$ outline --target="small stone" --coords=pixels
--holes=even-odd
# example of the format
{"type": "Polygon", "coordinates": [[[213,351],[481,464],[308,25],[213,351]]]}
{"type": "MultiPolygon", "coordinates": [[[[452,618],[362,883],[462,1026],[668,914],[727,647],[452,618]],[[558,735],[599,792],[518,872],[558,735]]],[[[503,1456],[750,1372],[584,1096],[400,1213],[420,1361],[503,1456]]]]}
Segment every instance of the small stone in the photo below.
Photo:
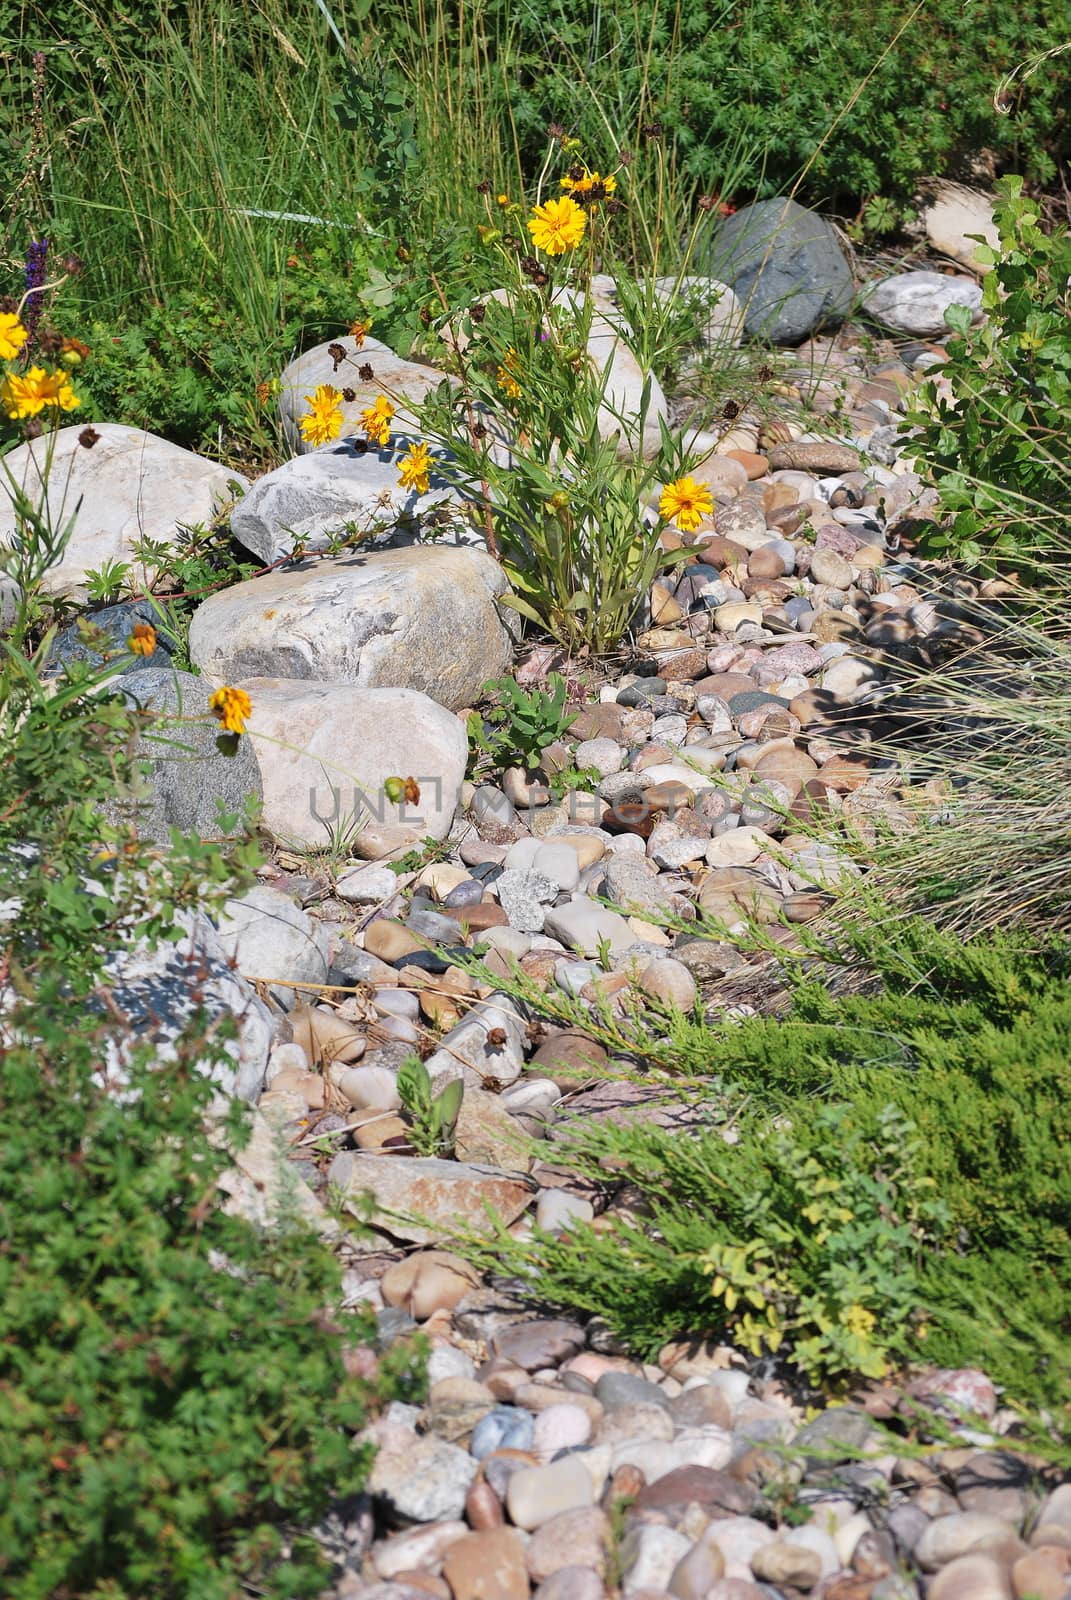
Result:
{"type": "Polygon", "coordinates": [[[452,1310],[470,1289],[479,1284],[479,1275],[469,1264],[447,1252],[420,1251],[391,1266],[379,1281],[384,1302],[390,1306],[401,1307],[418,1321],[424,1321],[436,1311],[443,1309],[452,1310]]]}
{"type": "Polygon", "coordinates": [[[697,992],[696,980],[689,969],[680,961],[667,957],[648,962],[639,972],[637,979],[638,986],[655,1000],[682,1011],[689,1011],[695,1003],[697,992]]]}
{"type": "Polygon", "coordinates": [[[497,1450],[527,1451],[531,1445],[534,1431],[534,1419],[527,1411],[511,1406],[500,1406],[488,1412],[473,1426],[469,1452],[478,1462],[497,1450]]]}
{"type": "Polygon", "coordinates": [[[586,1341],[584,1331],[578,1324],[562,1320],[534,1319],[502,1329],[493,1335],[491,1343],[495,1355],[531,1372],[550,1367],[556,1367],[583,1348],[586,1341]]]}
{"type": "Polygon", "coordinates": [[[1010,1580],[1001,1561],[991,1555],[983,1554],[963,1555],[945,1566],[932,1581],[927,1590],[927,1600],[1013,1600],[1013,1593],[1010,1580]]]}
{"type": "Polygon", "coordinates": [[[452,1520],[409,1530],[382,1541],[373,1547],[372,1558],[376,1572],[381,1578],[391,1579],[404,1572],[425,1567],[434,1570],[439,1567],[448,1548],[458,1540],[468,1536],[468,1528],[462,1520],[452,1520]]]}
{"type": "Polygon", "coordinates": [[[472,1528],[478,1532],[504,1525],[504,1512],[501,1502],[490,1485],[483,1479],[477,1478],[470,1487],[465,1504],[465,1517],[472,1528]]]}
{"type": "Polygon", "coordinates": [[[677,1563],[670,1576],[666,1587],[676,1600],[707,1600],[712,1588],[724,1575],[725,1562],[717,1546],[701,1540],[677,1563]]]}
{"type": "Polygon", "coordinates": [[[853,579],[852,567],[845,557],[832,550],[817,547],[811,554],[810,574],[815,583],[823,583],[834,589],[845,590],[850,587],[853,579]]]}
{"type": "Polygon", "coordinates": [[[759,1549],[774,1541],[775,1535],[767,1525],[749,1516],[734,1516],[712,1524],[705,1537],[718,1548],[724,1559],[727,1577],[750,1581],[752,1577],[752,1559],[759,1549]]]}
{"type": "Polygon", "coordinates": [[[977,1551],[1005,1554],[1018,1550],[1019,1542],[1015,1529],[1002,1519],[977,1512],[964,1511],[938,1517],[926,1528],[915,1550],[916,1559],[923,1568],[930,1571],[944,1566],[962,1556],[977,1551]]]}
{"type": "Polygon", "coordinates": [[[507,1488],[506,1501],[510,1517],[515,1526],[532,1531],[539,1528],[563,1512],[593,1506],[594,1490],[591,1476],[583,1462],[574,1454],[547,1465],[521,1469],[512,1475],[507,1488]]]}
{"type": "Polygon", "coordinates": [[[562,1568],[552,1574],[540,1584],[533,1596],[533,1600],[606,1600],[606,1592],[603,1581],[595,1571],[571,1565],[562,1568]]]}
{"type": "Polygon", "coordinates": [[[822,1566],[821,1558],[814,1552],[780,1540],[776,1540],[757,1549],[751,1560],[751,1570],[760,1580],[809,1592],[819,1580],[822,1566]]]}
{"type": "Polygon", "coordinates": [[[373,863],[346,872],[335,881],[335,892],[338,898],[353,904],[379,904],[393,897],[399,891],[399,876],[387,867],[373,863]]]}
{"type": "Polygon", "coordinates": [[[609,1519],[601,1508],[591,1507],[566,1511],[544,1523],[532,1536],[526,1548],[526,1559],[529,1574],[533,1583],[541,1583],[554,1573],[567,1568],[582,1568],[604,1575],[611,1534],[609,1519]]]}
{"type": "Polygon", "coordinates": [[[1071,1551],[1061,1546],[1047,1545],[1036,1548],[1018,1559],[1013,1565],[1011,1574],[1014,1593],[1018,1600],[1065,1600],[1071,1586],[1071,1551]]]}
{"type": "Polygon", "coordinates": [[[406,1521],[425,1523],[460,1519],[468,1489],[478,1466],[467,1451],[432,1436],[401,1433],[397,1439],[392,1436],[381,1444],[373,1464],[369,1481],[370,1492],[385,1502],[395,1516],[406,1521]]]}
{"type": "Polygon", "coordinates": [[[443,1571],[455,1600],[528,1600],[528,1580],[523,1539],[513,1528],[500,1527],[469,1533],[450,1544],[444,1555],[443,1571]]]}
{"type": "Polygon", "coordinates": [[[775,446],[769,453],[770,471],[787,470],[813,474],[832,475],[858,471],[861,465],[859,454],[849,447],[832,441],[809,442],[792,441],[775,446]]]}
{"type": "Polygon", "coordinates": [[[646,1588],[665,1590],[674,1571],[690,1550],[691,1542],[685,1535],[670,1528],[652,1524],[640,1525],[631,1528],[621,1543],[619,1555],[622,1566],[622,1591],[625,1596],[646,1588]]]}
{"type": "Polygon", "coordinates": [[[537,1416],[532,1444],[533,1452],[543,1461],[550,1461],[558,1451],[584,1446],[589,1442],[592,1430],[591,1420],[582,1408],[566,1403],[551,1406],[537,1416]]]}

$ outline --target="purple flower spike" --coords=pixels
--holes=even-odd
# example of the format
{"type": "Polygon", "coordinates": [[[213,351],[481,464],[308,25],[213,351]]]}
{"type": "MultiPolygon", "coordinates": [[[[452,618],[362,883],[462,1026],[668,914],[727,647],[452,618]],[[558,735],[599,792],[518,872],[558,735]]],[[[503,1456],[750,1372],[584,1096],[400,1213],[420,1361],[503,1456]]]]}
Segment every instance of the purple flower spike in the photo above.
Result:
{"type": "Polygon", "coordinates": [[[47,239],[31,241],[26,255],[25,278],[26,296],[23,312],[23,324],[28,334],[27,349],[33,344],[44,305],[44,297],[41,289],[46,280],[49,243],[47,239]]]}

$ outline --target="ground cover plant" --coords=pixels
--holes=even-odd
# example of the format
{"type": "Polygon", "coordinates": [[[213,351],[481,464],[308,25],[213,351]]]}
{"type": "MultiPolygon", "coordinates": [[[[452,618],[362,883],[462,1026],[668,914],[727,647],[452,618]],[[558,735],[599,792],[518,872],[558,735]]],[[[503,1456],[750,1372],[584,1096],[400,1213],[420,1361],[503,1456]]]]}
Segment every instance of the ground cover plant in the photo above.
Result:
{"type": "Polygon", "coordinates": [[[1071,1021],[1068,944],[997,935],[965,945],[920,919],[888,923],[857,930],[840,960],[874,978],[871,991],[837,998],[825,973],[796,975],[789,1014],[719,1026],[679,1019],[672,1037],[645,1044],[636,1029],[633,1053],[690,1079],[711,1126],[689,1132],[641,1126],[571,1128],[559,1153],[595,1181],[633,1184],[642,1200],[636,1214],[522,1244],[499,1236],[494,1253],[505,1269],[528,1274],[550,1299],[599,1312],[635,1348],[648,1353],[685,1328],[743,1342],[754,1354],[781,1352],[816,1385],[913,1361],[982,1366],[1019,1401],[1062,1408],[1070,1393],[1064,1357],[1036,1366],[1038,1345],[1065,1351],[1071,1266],[1071,1194],[1061,1150],[1066,1140],[1066,1041],[1071,1021]]]}

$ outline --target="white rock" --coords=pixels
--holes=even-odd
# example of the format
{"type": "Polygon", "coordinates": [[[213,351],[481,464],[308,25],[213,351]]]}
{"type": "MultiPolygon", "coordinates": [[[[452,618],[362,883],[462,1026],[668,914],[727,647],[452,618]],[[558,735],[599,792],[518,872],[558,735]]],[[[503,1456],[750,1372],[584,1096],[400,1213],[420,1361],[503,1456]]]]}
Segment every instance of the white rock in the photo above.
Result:
{"type": "Polygon", "coordinates": [[[531,870],[535,873],[542,874],[557,884],[560,890],[566,893],[574,893],[579,883],[580,865],[577,853],[570,845],[549,841],[539,843],[533,856],[531,870]]]}
{"type": "Polygon", "coordinates": [[[504,672],[511,658],[511,641],[494,602],[508,587],[504,571],[487,555],[476,550],[435,546],[391,550],[331,558],[249,580],[210,596],[193,616],[190,633],[190,657],[212,684],[233,683],[252,677],[275,677],[420,690],[451,709],[474,703],[485,681],[504,672]]]}
{"type": "Polygon", "coordinates": [[[73,528],[61,561],[47,571],[42,586],[46,594],[66,593],[76,599],[83,599],[85,574],[111,561],[134,563],[133,545],[148,538],[174,549],[178,528],[207,524],[248,487],[240,474],[143,430],[112,423],[96,423],[97,443],[89,450],[79,443],[83,422],[59,429],[51,438],[52,453],[46,494],[41,482],[46,450],[45,437],[18,446],[5,457],[5,473],[0,480],[0,545],[8,544],[16,527],[9,475],[35,505],[44,509],[54,529],[73,521],[73,528]]]}
{"type": "Polygon", "coordinates": [[[335,893],[339,899],[354,904],[366,905],[379,904],[391,898],[399,891],[399,876],[388,867],[373,864],[352,869],[341,875],[335,882],[335,893]]]}
{"type": "Polygon", "coordinates": [[[359,351],[352,336],[344,336],[315,346],[292,361],[281,374],[278,412],[286,441],[301,454],[310,450],[301,437],[297,419],[308,410],[307,399],[319,385],[330,385],[340,391],[347,387],[354,391],[354,400],[341,402],[344,431],[363,435],[358,416],[381,394],[392,400],[397,409],[392,425],[413,433],[418,427],[416,409],[430,391],[444,380],[442,371],[399,358],[386,344],[367,336],[359,351]],[[337,369],[329,346],[339,343],[346,352],[346,360],[337,369]],[[372,367],[372,379],[361,379],[358,368],[366,365],[372,367]]]}
{"type": "Polygon", "coordinates": [[[323,845],[352,818],[366,819],[350,846],[358,854],[372,859],[429,837],[446,837],[460,797],[467,752],[467,734],[458,719],[422,694],[408,689],[366,689],[351,685],[253,678],[244,684],[254,705],[247,729],[260,764],[264,793],[263,825],[278,838],[303,848],[323,845]],[[419,802],[391,801],[383,788],[389,777],[415,777],[420,791],[419,802]]]}
{"type": "Polygon", "coordinates": [[[623,1541],[620,1554],[623,1566],[622,1590],[625,1595],[641,1589],[664,1590],[676,1566],[690,1550],[692,1542],[686,1535],[673,1529],[655,1524],[642,1524],[630,1530],[623,1541]]]}
{"type": "Polygon", "coordinates": [[[218,935],[222,949],[249,981],[270,983],[276,996],[288,1007],[296,1000],[289,983],[326,983],[328,971],[328,934],[322,923],[315,922],[284,893],[260,883],[239,898],[227,900],[219,920],[218,935]]]}
{"type": "MultiPolygon", "coordinates": [[[[536,1220],[538,1227],[548,1232],[565,1232],[575,1222],[590,1223],[594,1217],[594,1209],[590,1201],[561,1189],[549,1189],[541,1192],[536,1209],[536,1220]]],[[[521,1109],[511,1102],[509,1109],[515,1111],[521,1109]]]]}
{"type": "Polygon", "coordinates": [[[568,947],[590,956],[598,954],[600,943],[607,941],[613,953],[622,952],[635,943],[635,936],[624,918],[585,896],[576,896],[567,903],[546,909],[545,930],[568,947]]]}
{"type": "Polygon", "coordinates": [[[996,248],[999,244],[999,232],[995,224],[992,196],[944,179],[933,185],[930,195],[920,209],[919,217],[927,239],[934,249],[980,272],[992,270],[989,264],[980,263],[977,257],[978,241],[972,236],[981,235],[987,244],[996,248]]]}
{"type": "Polygon", "coordinates": [[[655,292],[664,304],[677,303],[697,318],[703,345],[709,350],[740,345],[744,330],[744,311],[732,288],[715,279],[700,275],[685,275],[679,281],[675,275],[658,277],[654,281],[655,292]]]}
{"type": "Polygon", "coordinates": [[[754,861],[760,853],[769,848],[772,842],[770,836],[756,826],[745,825],[710,840],[706,847],[705,857],[707,864],[713,867],[747,865],[754,861]]]}
{"type": "Polygon", "coordinates": [[[943,337],[949,331],[944,314],[950,306],[965,306],[970,310],[973,322],[981,319],[981,290],[973,279],[920,270],[903,273],[864,287],[861,304],[869,315],[889,327],[917,338],[943,337]]]}

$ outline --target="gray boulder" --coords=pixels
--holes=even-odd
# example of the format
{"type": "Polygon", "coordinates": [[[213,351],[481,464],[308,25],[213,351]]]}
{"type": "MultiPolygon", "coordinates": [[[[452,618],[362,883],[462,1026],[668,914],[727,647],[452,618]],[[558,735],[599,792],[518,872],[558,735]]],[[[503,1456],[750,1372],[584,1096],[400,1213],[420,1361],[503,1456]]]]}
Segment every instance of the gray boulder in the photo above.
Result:
{"type": "Polygon", "coordinates": [[[233,1018],[236,1036],[220,1042],[221,1059],[205,1057],[205,1070],[227,1092],[254,1103],[263,1088],[274,1028],[272,1013],[251,987],[234,971],[216,933],[207,919],[199,914],[185,920],[187,930],[177,943],[163,943],[150,953],[137,943],[111,957],[106,972],[111,1018],[117,1013],[127,1019],[128,1030],[110,1035],[105,1048],[105,1074],[109,1083],[119,1087],[126,1081],[126,1065],[131,1049],[150,1043],[160,1066],[175,1059],[177,1039],[200,1012],[207,1031],[218,1035],[220,1022],[233,1018]]]}
{"type": "Polygon", "coordinates": [[[851,274],[830,222],[788,198],[776,198],[747,205],[718,225],[702,262],[706,272],[730,285],[743,307],[745,333],[787,345],[798,344],[819,326],[845,319],[854,301],[851,274]]]}
{"type": "Polygon", "coordinates": [[[360,432],[359,415],[381,395],[389,397],[397,408],[392,425],[412,433],[417,429],[416,410],[429,392],[445,379],[442,371],[402,359],[380,341],[367,336],[359,349],[351,335],[320,344],[297,357],[281,373],[278,409],[283,432],[289,444],[302,455],[313,449],[300,438],[299,418],[308,410],[307,399],[322,384],[353,394],[342,402],[344,434],[360,432]],[[336,367],[332,346],[339,346],[346,352],[343,361],[336,367]]]}
{"type": "Polygon", "coordinates": [[[492,558],[479,550],[441,546],[418,546],[326,558],[258,577],[211,595],[194,615],[190,632],[190,657],[213,683],[235,683],[257,676],[315,680],[320,683],[416,689],[453,710],[474,703],[485,680],[505,672],[511,658],[511,639],[494,603],[508,586],[504,572],[492,558]]]}
{"type": "Polygon", "coordinates": [[[223,838],[218,811],[240,816],[248,798],[261,799],[262,787],[256,758],[247,738],[240,738],[234,756],[222,754],[216,743],[221,728],[209,711],[210,684],[192,674],[168,668],[153,668],[127,677],[123,686],[128,701],[160,714],[158,720],[141,737],[136,752],[137,761],[150,764],[133,802],[116,802],[121,808],[133,807],[133,817],[140,837],[162,844],[168,843],[172,827],[203,839],[223,838]]]}
{"type": "MultiPolygon", "coordinates": [[[[150,656],[128,655],[120,671],[124,675],[170,668],[174,644],[160,629],[160,619],[150,600],[137,600],[116,604],[88,614],[82,619],[108,637],[108,653],[126,650],[127,641],[134,626],[139,623],[148,623],[156,629],[156,648],[150,656]]],[[[77,662],[87,662],[96,668],[103,663],[103,655],[85,643],[77,621],[57,632],[49,653],[47,671],[51,673],[63,666],[77,662]]]]}
{"type": "Polygon", "coordinates": [[[428,492],[420,495],[399,486],[399,464],[416,436],[395,434],[386,448],[365,447],[362,440],[349,437],[292,459],[259,479],[232,514],[231,529],[235,539],[267,566],[288,555],[299,545],[311,550],[323,549],[333,536],[360,534],[364,541],[402,531],[442,537],[448,533],[458,542],[473,543],[477,537],[470,521],[459,514],[463,500],[445,476],[431,472],[428,492]]]}

